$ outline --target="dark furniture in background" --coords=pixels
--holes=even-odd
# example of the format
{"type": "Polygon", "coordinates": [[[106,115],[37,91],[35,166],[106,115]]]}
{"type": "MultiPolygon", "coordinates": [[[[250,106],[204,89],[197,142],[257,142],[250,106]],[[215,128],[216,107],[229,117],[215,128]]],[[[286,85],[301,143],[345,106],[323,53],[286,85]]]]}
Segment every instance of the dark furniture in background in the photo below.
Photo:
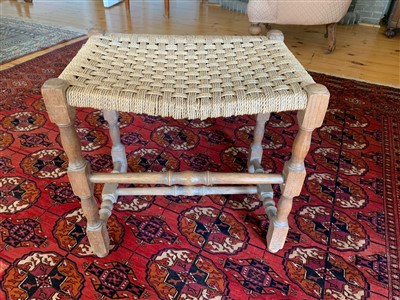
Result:
{"type": "Polygon", "coordinates": [[[400,2],[397,0],[392,0],[389,7],[388,11],[384,18],[383,17],[382,22],[387,24],[387,28],[385,31],[385,35],[390,38],[393,38],[400,30],[400,2]]]}

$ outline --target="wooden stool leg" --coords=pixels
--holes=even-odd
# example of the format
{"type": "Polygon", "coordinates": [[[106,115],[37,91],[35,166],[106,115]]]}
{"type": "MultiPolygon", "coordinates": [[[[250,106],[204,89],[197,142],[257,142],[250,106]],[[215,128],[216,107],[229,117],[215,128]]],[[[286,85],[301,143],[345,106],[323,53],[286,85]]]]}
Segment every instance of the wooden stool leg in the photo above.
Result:
{"type": "Polygon", "coordinates": [[[248,159],[248,169],[250,173],[254,173],[255,169],[255,163],[261,164],[262,156],[263,153],[262,142],[264,135],[266,122],[268,121],[270,117],[270,113],[262,114],[261,113],[257,115],[257,119],[256,124],[254,131],[254,135],[253,142],[250,147],[250,151],[248,159]]]}
{"type": "Polygon", "coordinates": [[[268,251],[275,252],[283,248],[289,228],[288,221],[288,216],[291,210],[293,197],[300,195],[306,174],[304,160],[307,154],[311,144],[311,139],[313,130],[322,125],[329,101],[329,92],[323,85],[313,84],[305,88],[308,93],[308,103],[306,109],[298,112],[297,116],[299,124],[299,131],[293,143],[291,159],[285,163],[283,173],[285,180],[281,187],[282,195],[278,203],[276,216],[271,216],[267,236],[268,251]]]}
{"type": "Polygon", "coordinates": [[[114,111],[110,111],[104,110],[103,115],[105,119],[109,125],[110,136],[112,141],[112,156],[114,167],[118,161],[121,165],[121,169],[119,170],[122,174],[127,172],[127,160],[126,155],[125,148],[121,142],[120,135],[120,130],[118,124],[118,112],[114,111]]]}
{"type": "MultiPolygon", "coordinates": [[[[114,167],[113,173],[127,173],[127,159],[126,155],[125,148],[121,142],[120,136],[120,132],[118,124],[118,112],[114,111],[103,110],[103,115],[105,119],[109,125],[109,129],[112,142],[112,158],[114,167]]],[[[101,208],[99,212],[101,219],[105,221],[111,216],[112,212],[113,205],[117,200],[118,196],[117,193],[118,183],[105,183],[102,193],[102,201],[101,208]]]]}
{"type": "Polygon", "coordinates": [[[65,92],[69,85],[68,82],[60,79],[51,79],[46,81],[42,88],[42,95],[51,121],[59,127],[62,145],[69,160],[68,175],[74,194],[80,197],[82,209],[87,221],[87,233],[89,241],[95,254],[100,257],[106,256],[109,251],[109,238],[105,222],[99,219],[98,206],[93,195],[93,183],[89,181],[90,165],[83,157],[81,149],[81,143],[74,127],[75,113],[75,109],[68,105],[65,96],[65,92]]]}

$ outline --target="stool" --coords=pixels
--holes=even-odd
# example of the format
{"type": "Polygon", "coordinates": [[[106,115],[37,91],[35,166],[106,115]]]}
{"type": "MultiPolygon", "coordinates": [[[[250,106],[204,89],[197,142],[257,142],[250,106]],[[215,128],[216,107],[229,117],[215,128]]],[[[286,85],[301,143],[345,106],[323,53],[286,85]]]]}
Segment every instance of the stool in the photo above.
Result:
{"type": "Polygon", "coordinates": [[[109,253],[109,239],[106,224],[119,195],[191,195],[228,194],[258,194],[263,203],[270,221],[267,236],[267,247],[272,253],[282,249],[289,229],[288,216],[291,210],[293,197],[300,195],[306,174],[304,160],[309,149],[313,130],[322,124],[329,100],[329,91],[322,85],[317,85],[284,44],[282,33],[271,30],[268,36],[172,36],[113,34],[92,36],[58,78],[47,80],[42,88],[42,95],[51,121],[59,127],[62,144],[69,160],[68,175],[74,194],[80,197],[83,212],[87,220],[87,236],[95,254],[101,258],[109,253]],[[248,173],[180,172],[128,173],[125,150],[120,140],[117,111],[176,118],[199,119],[248,114],[257,114],[257,121],[248,159],[248,173]],[[111,173],[92,173],[89,164],[82,155],[81,144],[74,127],[75,107],[89,107],[102,110],[109,125],[112,144],[112,157],[114,168],[111,173]],[[281,174],[267,174],[261,166],[263,148],[261,144],[265,128],[270,112],[297,110],[299,130],[293,143],[291,159],[285,163],[281,174]],[[94,183],[104,183],[100,210],[94,196],[94,183]],[[271,184],[280,184],[281,197],[275,206],[271,184]],[[146,188],[141,187],[121,188],[117,184],[158,185],[146,188]]]}

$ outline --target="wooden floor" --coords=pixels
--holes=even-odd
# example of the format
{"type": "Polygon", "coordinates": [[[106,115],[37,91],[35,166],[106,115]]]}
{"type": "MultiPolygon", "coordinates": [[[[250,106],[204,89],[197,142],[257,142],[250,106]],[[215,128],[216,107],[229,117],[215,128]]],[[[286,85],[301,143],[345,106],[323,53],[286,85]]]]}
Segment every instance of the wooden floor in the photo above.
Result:
{"type": "MultiPolygon", "coordinates": [[[[125,2],[110,8],[104,8],[101,0],[78,0],[72,1],[54,0],[50,1],[42,0],[33,0],[33,4],[25,3],[21,0],[0,0],[0,14],[6,16],[19,16],[60,26],[68,26],[88,30],[92,28],[99,28],[109,32],[123,32],[165,34],[220,35],[248,35],[248,22],[246,15],[229,11],[200,0],[170,0],[170,18],[165,18],[163,0],[132,0],[128,8],[125,2]]],[[[371,82],[400,87],[400,34],[390,40],[383,34],[384,28],[371,26],[353,25],[351,26],[339,26],[337,34],[337,49],[331,54],[325,54],[327,42],[323,35],[325,26],[273,26],[273,28],[281,29],[285,35],[285,42],[304,66],[308,70],[371,82]]],[[[2,66],[3,69],[22,62],[33,57],[32,55],[27,58],[17,60],[2,66]]]]}

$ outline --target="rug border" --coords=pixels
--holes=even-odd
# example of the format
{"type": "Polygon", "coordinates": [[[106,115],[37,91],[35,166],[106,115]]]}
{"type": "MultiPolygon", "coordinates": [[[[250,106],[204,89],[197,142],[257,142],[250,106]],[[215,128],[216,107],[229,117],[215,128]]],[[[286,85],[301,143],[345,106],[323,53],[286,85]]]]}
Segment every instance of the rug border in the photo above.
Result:
{"type": "Polygon", "coordinates": [[[320,74],[335,77],[342,79],[350,80],[355,81],[371,84],[376,85],[393,88],[396,89],[400,89],[400,85],[398,86],[389,84],[381,83],[374,82],[363,79],[358,78],[350,76],[339,75],[325,72],[313,70],[306,68],[307,72],[317,73],[320,74]]]}
{"type": "Polygon", "coordinates": [[[64,26],[61,28],[56,24],[52,22],[40,20],[41,21],[32,20],[31,18],[16,16],[5,15],[1,14],[0,17],[0,19],[4,18],[13,19],[17,19],[20,21],[22,21],[33,24],[37,24],[47,26],[54,27],[60,29],[65,29],[70,31],[74,31],[83,35],[87,34],[88,31],[85,29],[69,26],[64,26]]]}
{"type": "MultiPolygon", "coordinates": [[[[0,75],[7,74],[6,72],[11,72],[15,70],[18,70],[18,68],[25,68],[27,65],[35,62],[35,60],[42,59],[47,55],[54,55],[61,52],[65,51],[65,47],[71,47],[75,46],[79,43],[83,43],[86,41],[82,39],[83,40],[77,41],[72,43],[46,53],[44,53],[36,57],[32,58],[32,60],[26,61],[20,64],[14,66],[8,69],[1,71],[0,70],[0,75]]],[[[328,76],[335,78],[339,78],[345,80],[359,82],[364,82],[356,79],[342,78],[338,76],[311,71],[309,71],[316,74],[320,74],[328,76]]],[[[385,87],[387,86],[375,83],[366,82],[367,84],[385,87]]],[[[393,88],[396,89],[397,91],[397,88],[393,88]]],[[[389,87],[392,88],[394,87],[389,87]]]]}

